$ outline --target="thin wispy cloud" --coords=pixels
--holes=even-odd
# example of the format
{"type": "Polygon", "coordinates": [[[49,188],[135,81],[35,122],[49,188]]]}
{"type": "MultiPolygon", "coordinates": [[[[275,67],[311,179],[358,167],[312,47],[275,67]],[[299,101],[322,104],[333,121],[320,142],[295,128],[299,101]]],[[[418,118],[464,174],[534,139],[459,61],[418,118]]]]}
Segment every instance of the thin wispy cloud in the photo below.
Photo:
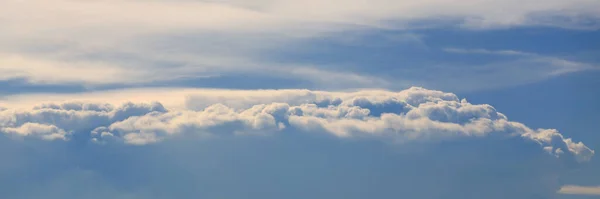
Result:
{"type": "MultiPolygon", "coordinates": [[[[381,78],[346,70],[350,67],[348,62],[320,64],[282,62],[270,54],[316,40],[336,38],[341,42],[348,41],[351,32],[370,30],[412,30],[411,24],[438,24],[441,18],[443,28],[449,24],[462,27],[491,29],[518,26],[534,27],[541,25],[567,28],[586,25],[579,16],[599,17],[591,8],[598,6],[596,1],[581,0],[576,2],[552,1],[492,1],[484,3],[479,1],[448,2],[444,0],[435,0],[418,2],[400,1],[380,1],[365,3],[361,1],[328,2],[270,1],[156,1],[146,2],[124,1],[75,1],[63,0],[41,1],[11,1],[0,2],[1,24],[4,30],[0,36],[3,80],[25,79],[36,85],[42,82],[57,84],[84,84],[88,86],[100,86],[113,84],[132,85],[150,85],[155,82],[170,82],[191,77],[226,76],[241,72],[254,76],[265,75],[279,78],[292,76],[319,89],[369,88],[376,87],[399,89],[411,84],[430,86],[421,81],[402,76],[405,72],[397,74],[399,78],[381,78]],[[347,81],[346,86],[328,86],[331,82],[318,77],[305,77],[306,71],[320,71],[316,74],[337,74],[354,78],[335,78],[347,81]],[[549,24],[545,17],[566,17],[570,23],[549,24]]],[[[388,38],[390,42],[400,42],[408,39],[422,44],[428,38],[407,32],[398,41],[398,36],[388,38]]],[[[398,67],[415,68],[424,68],[400,62],[398,67]]],[[[359,45],[375,44],[370,41],[360,41],[359,45]]],[[[598,28],[591,24],[589,29],[598,28]]],[[[517,53],[508,51],[500,53],[517,53]]]]}
{"type": "MultiPolygon", "coordinates": [[[[506,61],[500,61],[489,65],[496,65],[499,70],[520,70],[521,72],[535,69],[529,74],[531,75],[529,81],[534,81],[538,80],[570,73],[591,70],[600,70],[600,66],[588,63],[574,61],[559,57],[542,55],[534,53],[511,50],[499,50],[477,49],[448,48],[444,48],[443,51],[450,53],[479,55],[477,54],[485,55],[508,56],[512,56],[517,57],[517,59],[506,61]],[[501,67],[500,65],[504,65],[506,67],[501,67]],[[520,69],[514,69],[513,67],[516,67],[520,69]]],[[[485,64],[484,66],[474,66],[485,68],[485,64]]]]}
{"type": "Polygon", "coordinates": [[[499,50],[493,51],[495,50],[479,49],[471,49],[451,48],[444,48],[443,50],[447,52],[453,53],[470,54],[481,54],[500,55],[504,55],[525,56],[540,56],[536,54],[512,50],[499,50]]]}
{"type": "Polygon", "coordinates": [[[561,189],[557,192],[561,194],[578,195],[592,195],[592,196],[596,195],[600,195],[600,186],[586,186],[570,185],[566,185],[562,187],[561,188],[561,189]]]}

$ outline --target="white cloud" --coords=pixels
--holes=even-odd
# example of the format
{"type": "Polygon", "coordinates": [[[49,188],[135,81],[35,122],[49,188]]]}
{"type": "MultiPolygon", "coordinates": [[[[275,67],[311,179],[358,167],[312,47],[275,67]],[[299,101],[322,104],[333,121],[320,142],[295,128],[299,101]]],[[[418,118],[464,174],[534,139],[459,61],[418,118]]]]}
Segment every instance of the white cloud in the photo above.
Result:
{"type": "MultiPolygon", "coordinates": [[[[158,142],[175,135],[187,136],[191,135],[212,136],[235,135],[259,135],[298,130],[308,132],[322,132],[343,138],[372,138],[404,143],[440,141],[473,137],[510,137],[519,136],[525,140],[540,143],[540,148],[557,157],[573,157],[580,162],[588,161],[595,153],[583,144],[564,137],[558,131],[551,129],[531,129],[520,123],[512,121],[489,105],[476,105],[460,99],[454,94],[414,87],[400,92],[377,91],[377,90],[353,92],[331,92],[300,90],[268,90],[246,91],[210,90],[199,92],[187,92],[188,97],[185,106],[179,105],[179,109],[168,109],[158,102],[137,104],[127,103],[120,105],[79,103],[49,104],[37,106],[33,109],[8,109],[0,112],[0,124],[4,132],[27,136],[29,131],[14,129],[30,129],[31,125],[51,125],[63,132],[71,132],[89,134],[94,141],[105,142],[104,138],[139,145],[158,142]]],[[[121,92],[115,95],[128,95],[121,92]]]]}
{"type": "MultiPolygon", "coordinates": [[[[352,92],[330,92],[303,90],[262,90],[248,91],[166,88],[118,90],[78,94],[26,94],[0,97],[0,127],[0,151],[0,198],[41,198],[266,198],[383,198],[401,193],[408,198],[547,198],[561,187],[555,178],[564,173],[564,161],[586,162],[594,155],[594,151],[553,129],[532,129],[518,122],[512,121],[489,105],[471,104],[453,94],[416,88],[398,92],[371,90],[352,92]],[[398,151],[366,146],[373,140],[391,143],[398,151]]],[[[541,26],[581,29],[598,29],[598,23],[587,23],[600,17],[594,9],[600,6],[598,0],[452,1],[442,0],[412,1],[289,1],[285,0],[263,1],[80,1],[68,0],[28,1],[0,0],[0,80],[23,78],[36,83],[86,84],[90,85],[150,83],[188,77],[215,77],[234,73],[267,75],[302,80],[336,89],[396,86],[400,80],[390,81],[348,71],[340,72],[320,66],[276,63],[264,55],[286,48],[291,43],[314,37],[334,37],[358,29],[409,29],[421,21],[435,21],[425,26],[453,24],[469,29],[541,26]]],[[[556,74],[586,69],[587,65],[566,60],[539,57],[524,62],[558,68],[556,74]]],[[[521,52],[475,50],[476,53],[530,56],[521,52]]],[[[409,34],[399,40],[420,40],[409,34]]],[[[524,66],[522,61],[512,67],[524,66]]],[[[470,84],[469,78],[460,78],[470,84]]]]}
{"type": "Polygon", "coordinates": [[[527,56],[537,56],[536,54],[518,51],[510,50],[497,50],[477,49],[472,49],[452,48],[445,48],[444,51],[452,53],[474,54],[481,54],[502,55],[506,55],[527,56]]]}
{"type": "MultiPolygon", "coordinates": [[[[562,74],[587,70],[599,70],[600,67],[590,64],[573,61],[557,57],[545,56],[533,53],[511,50],[498,50],[476,49],[447,48],[443,50],[451,53],[472,54],[484,54],[495,55],[516,56],[520,56],[523,60],[512,63],[512,65],[524,65],[518,62],[525,63],[530,66],[528,67],[533,67],[537,64],[542,64],[544,68],[541,68],[543,72],[540,74],[543,76],[553,76],[562,74]]],[[[511,65],[510,63],[505,65],[511,65]]]]}
{"type": "Polygon", "coordinates": [[[82,94],[22,96],[8,99],[0,113],[0,132],[10,136],[0,136],[0,156],[4,157],[0,167],[2,198],[106,198],[149,198],[153,199],[179,197],[236,198],[246,197],[267,198],[353,198],[401,196],[426,199],[471,197],[497,199],[508,198],[523,199],[552,197],[561,187],[559,179],[568,169],[590,160],[595,152],[580,142],[576,142],[553,129],[533,129],[509,119],[488,104],[472,104],[454,94],[414,87],[398,92],[371,90],[351,92],[333,92],[302,90],[262,90],[138,89],[82,94]],[[65,140],[51,142],[43,138],[65,140]],[[11,139],[29,137],[42,139],[11,139]]]}
{"type": "MultiPolygon", "coordinates": [[[[117,32],[161,31],[177,29],[234,29],[281,31],[281,27],[294,27],[300,24],[356,24],[374,26],[387,26],[383,21],[389,20],[404,21],[434,19],[444,17],[464,20],[467,27],[487,27],[525,25],[548,25],[545,17],[563,17],[572,19],[572,25],[578,25],[581,16],[599,17],[593,8],[599,4],[592,0],[562,1],[558,0],[546,1],[533,0],[521,1],[479,1],[475,0],[463,1],[432,0],[415,2],[380,0],[372,2],[354,1],[332,1],[324,2],[311,0],[303,2],[286,0],[266,1],[157,1],[145,2],[123,1],[77,1],[63,0],[41,1],[17,1],[11,0],[2,2],[2,12],[10,30],[20,33],[28,33],[24,31],[46,30],[50,27],[55,28],[84,28],[91,32],[100,28],[116,28],[117,32]]],[[[554,24],[559,26],[564,24],[554,24]]]]}
{"type": "Polygon", "coordinates": [[[26,123],[16,127],[6,127],[0,128],[0,131],[4,132],[8,134],[14,134],[18,136],[38,136],[43,139],[47,140],[66,139],[67,132],[53,125],[42,124],[38,123],[26,123]]]}
{"type": "MultiPolygon", "coordinates": [[[[474,0],[462,1],[432,0],[415,2],[380,0],[367,2],[359,1],[301,1],[278,0],[274,1],[145,1],[75,1],[71,0],[27,1],[8,0],[0,2],[0,25],[4,29],[0,33],[1,79],[22,78],[38,83],[82,83],[87,85],[152,83],[158,81],[167,81],[190,77],[200,78],[238,73],[284,77],[291,77],[319,85],[314,87],[320,89],[391,87],[403,82],[398,80],[388,81],[366,75],[345,71],[323,69],[328,66],[310,66],[298,64],[281,64],[268,58],[270,53],[284,49],[294,42],[303,43],[303,39],[348,36],[347,32],[353,32],[358,29],[388,28],[395,29],[411,28],[409,24],[439,20],[445,23],[461,24],[470,28],[492,28],[518,26],[543,25],[571,28],[598,29],[597,24],[590,24],[584,19],[600,17],[592,8],[600,6],[597,1],[590,0],[564,1],[557,0],[547,1],[532,0],[522,1],[484,1],[474,0]],[[567,18],[555,24],[551,23],[557,17],[567,18]]],[[[420,40],[409,33],[399,40],[420,40]]],[[[557,59],[552,65],[560,63],[557,59]]]]}
{"type": "Polygon", "coordinates": [[[535,82],[562,75],[575,72],[600,70],[600,66],[596,64],[574,61],[567,58],[556,56],[550,56],[527,52],[512,50],[467,49],[461,48],[445,48],[441,50],[450,53],[468,55],[474,57],[480,55],[500,56],[497,58],[509,58],[500,60],[477,64],[461,64],[459,68],[455,65],[443,63],[436,66],[436,74],[429,78],[423,84],[429,87],[434,87],[444,89],[449,89],[459,87],[464,90],[476,90],[484,88],[495,88],[514,85],[520,85],[535,82]],[[458,83],[456,79],[462,80],[458,83]]]}
{"type": "Polygon", "coordinates": [[[584,186],[570,185],[566,185],[562,187],[561,188],[558,192],[562,194],[584,195],[600,195],[600,186],[584,186]]]}
{"type": "Polygon", "coordinates": [[[140,74],[117,66],[105,63],[85,61],[76,61],[72,62],[40,59],[39,58],[23,57],[19,55],[14,55],[0,54],[0,80],[7,80],[15,78],[25,78],[35,83],[78,83],[82,82],[89,83],[116,83],[141,81],[140,74]]]}

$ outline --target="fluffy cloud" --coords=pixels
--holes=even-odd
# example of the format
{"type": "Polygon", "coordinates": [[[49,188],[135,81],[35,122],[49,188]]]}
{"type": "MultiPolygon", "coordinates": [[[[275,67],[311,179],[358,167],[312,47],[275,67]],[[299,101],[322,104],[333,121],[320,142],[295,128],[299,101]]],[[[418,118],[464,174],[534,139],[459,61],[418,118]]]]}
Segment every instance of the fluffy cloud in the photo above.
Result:
{"type": "Polygon", "coordinates": [[[38,136],[44,139],[48,140],[61,139],[65,139],[66,132],[63,130],[53,125],[48,125],[36,123],[26,123],[16,128],[10,127],[1,128],[3,129],[1,130],[8,134],[12,134],[20,136],[38,136]]]}
{"type": "MultiPolygon", "coordinates": [[[[7,163],[0,166],[2,198],[76,197],[97,198],[164,198],[196,196],[238,198],[304,198],[309,197],[350,198],[405,196],[415,198],[482,198],[549,198],[560,189],[559,177],[578,163],[588,161],[595,153],[582,143],[573,141],[552,129],[532,129],[520,123],[512,121],[489,105],[470,103],[454,94],[414,87],[398,92],[371,90],[355,92],[329,92],[302,90],[263,90],[249,91],[207,90],[200,92],[189,92],[184,108],[173,109],[158,103],[126,103],[118,105],[104,103],[66,102],[45,103],[31,108],[7,108],[0,111],[0,131],[9,137],[0,137],[0,153],[7,163]]],[[[126,96],[128,92],[117,92],[126,96]]]]}
{"type": "Polygon", "coordinates": [[[131,144],[146,144],[160,141],[172,135],[187,134],[201,134],[206,136],[267,134],[280,132],[284,133],[290,130],[309,132],[323,132],[342,138],[373,138],[396,142],[409,142],[436,141],[469,137],[506,137],[519,136],[525,140],[539,143],[542,149],[557,157],[564,156],[572,157],[581,162],[589,160],[594,152],[581,143],[564,137],[555,129],[531,129],[520,123],[512,121],[489,105],[476,105],[460,99],[454,94],[414,87],[397,93],[382,91],[367,91],[348,93],[316,92],[305,90],[263,91],[232,91],[215,99],[210,95],[200,95],[190,96],[187,102],[188,110],[168,110],[159,103],[143,104],[126,103],[117,107],[107,104],[68,103],[58,104],[44,104],[29,110],[3,110],[0,119],[1,128],[4,133],[22,136],[40,136],[46,139],[65,138],[66,132],[90,135],[94,141],[102,142],[106,139],[116,139],[131,144]]]}

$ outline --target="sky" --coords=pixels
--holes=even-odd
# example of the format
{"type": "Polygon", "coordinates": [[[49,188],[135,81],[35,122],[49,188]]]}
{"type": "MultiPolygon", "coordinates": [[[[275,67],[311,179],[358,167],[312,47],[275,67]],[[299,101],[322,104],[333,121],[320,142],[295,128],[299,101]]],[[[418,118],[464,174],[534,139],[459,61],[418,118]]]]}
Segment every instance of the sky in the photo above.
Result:
{"type": "Polygon", "coordinates": [[[8,199],[60,198],[121,199],[204,198],[215,199],[344,198],[487,199],[583,199],[600,197],[600,162],[594,153],[600,146],[600,26],[600,0],[426,0],[418,1],[396,0],[295,1],[287,0],[153,0],[147,1],[5,0],[0,3],[0,197],[8,199]]]}

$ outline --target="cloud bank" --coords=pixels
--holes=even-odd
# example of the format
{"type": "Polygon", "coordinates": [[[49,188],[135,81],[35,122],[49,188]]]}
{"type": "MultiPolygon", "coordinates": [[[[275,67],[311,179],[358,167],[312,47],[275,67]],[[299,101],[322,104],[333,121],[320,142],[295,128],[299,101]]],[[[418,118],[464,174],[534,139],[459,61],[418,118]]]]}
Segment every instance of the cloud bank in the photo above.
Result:
{"type": "Polygon", "coordinates": [[[453,94],[413,87],[399,92],[377,91],[365,91],[346,93],[325,92],[302,90],[229,91],[227,95],[191,95],[186,102],[187,110],[169,110],[160,103],[126,103],[119,106],[78,102],[54,103],[43,104],[30,109],[5,109],[0,112],[0,130],[9,135],[39,137],[50,140],[59,139],[68,140],[70,134],[90,134],[93,141],[103,141],[107,139],[116,139],[129,144],[143,145],[160,141],[172,135],[191,134],[200,134],[208,136],[235,135],[260,135],[268,133],[284,133],[289,130],[307,132],[323,132],[341,138],[372,138],[396,142],[435,141],[468,137],[504,137],[519,136],[526,140],[539,143],[544,150],[558,157],[564,154],[574,157],[581,162],[589,160],[594,152],[581,143],[562,136],[556,129],[531,129],[520,123],[512,121],[489,105],[476,105],[460,99],[453,94]]]}
{"type": "Polygon", "coordinates": [[[332,92],[301,90],[256,90],[252,91],[206,90],[202,92],[188,92],[183,108],[169,108],[158,102],[149,103],[133,102],[119,104],[84,102],[47,102],[33,107],[0,109],[0,150],[7,163],[0,166],[2,198],[55,198],[74,197],[97,198],[170,198],[174,197],[281,198],[303,198],[310,197],[351,198],[403,196],[421,198],[525,198],[550,198],[561,188],[560,176],[574,166],[589,161],[595,152],[582,143],[565,137],[555,129],[533,129],[511,120],[488,104],[472,104],[454,94],[414,87],[398,92],[371,90],[352,92],[332,92]]]}

